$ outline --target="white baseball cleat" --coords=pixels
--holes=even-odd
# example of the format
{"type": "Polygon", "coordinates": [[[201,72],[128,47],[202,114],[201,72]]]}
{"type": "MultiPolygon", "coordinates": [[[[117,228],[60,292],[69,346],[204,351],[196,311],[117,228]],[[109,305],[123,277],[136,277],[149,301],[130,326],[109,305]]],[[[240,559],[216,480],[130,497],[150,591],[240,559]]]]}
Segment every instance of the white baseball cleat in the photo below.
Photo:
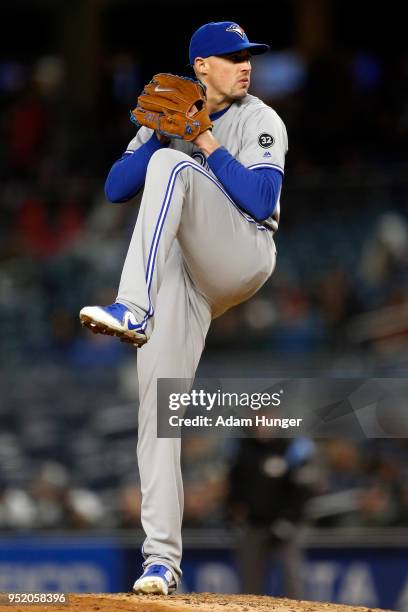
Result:
{"type": "Polygon", "coordinates": [[[159,564],[155,564],[148,567],[140,578],[133,584],[133,591],[138,594],[149,594],[168,595],[176,590],[176,583],[170,570],[165,566],[159,564]]]}
{"type": "Polygon", "coordinates": [[[142,329],[142,325],[136,321],[135,316],[125,305],[118,303],[107,306],[87,306],[81,309],[79,316],[82,325],[90,329],[93,333],[97,333],[115,336],[119,337],[121,341],[130,343],[135,346],[139,347],[146,343],[148,339],[145,333],[142,329]]]}

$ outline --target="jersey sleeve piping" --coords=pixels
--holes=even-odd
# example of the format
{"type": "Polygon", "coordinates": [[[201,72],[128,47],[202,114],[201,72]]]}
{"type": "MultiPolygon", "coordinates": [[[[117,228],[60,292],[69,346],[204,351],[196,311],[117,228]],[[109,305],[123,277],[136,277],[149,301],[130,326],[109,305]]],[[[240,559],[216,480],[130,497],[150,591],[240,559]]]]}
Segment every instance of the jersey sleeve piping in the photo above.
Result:
{"type": "Polygon", "coordinates": [[[284,176],[284,170],[278,165],[274,164],[262,163],[258,163],[260,164],[255,164],[248,166],[247,165],[247,169],[253,170],[256,169],[265,168],[269,168],[274,169],[278,171],[284,176]]]}

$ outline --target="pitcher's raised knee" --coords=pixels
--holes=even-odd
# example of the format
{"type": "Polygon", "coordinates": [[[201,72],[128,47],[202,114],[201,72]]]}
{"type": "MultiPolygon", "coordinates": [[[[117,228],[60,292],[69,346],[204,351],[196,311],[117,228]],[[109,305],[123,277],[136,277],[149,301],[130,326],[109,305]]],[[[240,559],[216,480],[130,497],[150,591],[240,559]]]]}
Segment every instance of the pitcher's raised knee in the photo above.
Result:
{"type": "Polygon", "coordinates": [[[148,164],[146,177],[153,173],[157,177],[158,173],[161,173],[165,171],[170,172],[179,164],[186,161],[192,162],[192,158],[184,153],[170,148],[162,148],[155,152],[152,156],[148,164]]]}

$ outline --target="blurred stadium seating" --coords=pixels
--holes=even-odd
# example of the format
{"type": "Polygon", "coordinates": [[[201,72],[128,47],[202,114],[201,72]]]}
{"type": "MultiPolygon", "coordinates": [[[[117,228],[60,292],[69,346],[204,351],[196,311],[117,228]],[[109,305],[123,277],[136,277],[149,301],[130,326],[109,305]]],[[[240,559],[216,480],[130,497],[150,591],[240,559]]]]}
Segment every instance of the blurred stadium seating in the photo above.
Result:
{"type": "MultiPolygon", "coordinates": [[[[138,480],[135,453],[137,409],[137,387],[134,350],[113,341],[81,331],[77,312],[85,303],[110,303],[114,297],[122,262],[137,212],[135,201],[119,207],[108,204],[103,195],[103,179],[134,133],[126,115],[141,85],[140,59],[125,53],[113,53],[105,59],[99,108],[76,106],[66,95],[66,72],[59,56],[39,56],[33,61],[0,57],[1,118],[0,187],[0,529],[81,527],[92,528],[138,525],[138,510],[129,500],[137,497],[138,480]]],[[[402,52],[394,59],[351,48],[304,61],[294,51],[278,54],[259,66],[258,79],[288,127],[290,147],[282,201],[282,223],[277,237],[278,263],[274,277],[253,300],[214,322],[200,370],[201,375],[269,376],[282,372],[352,376],[396,376],[406,374],[408,325],[408,168],[406,156],[408,92],[406,86],[407,55],[402,52]],[[236,332],[245,324],[251,331],[246,342],[236,332]],[[279,68],[279,80],[267,78],[272,66],[279,68]]],[[[407,440],[354,442],[334,439],[320,444],[322,469],[325,478],[320,500],[310,505],[309,519],[319,525],[408,525],[407,440]]],[[[234,445],[199,441],[186,444],[186,526],[222,525],[229,464],[234,445]],[[205,498],[196,481],[212,493],[205,498]]]]}

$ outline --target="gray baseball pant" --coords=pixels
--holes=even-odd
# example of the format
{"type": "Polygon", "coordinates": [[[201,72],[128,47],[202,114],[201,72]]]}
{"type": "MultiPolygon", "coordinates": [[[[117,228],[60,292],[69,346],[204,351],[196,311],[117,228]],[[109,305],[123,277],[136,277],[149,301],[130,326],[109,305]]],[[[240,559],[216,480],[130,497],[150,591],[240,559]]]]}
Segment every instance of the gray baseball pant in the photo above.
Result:
{"type": "Polygon", "coordinates": [[[170,568],[177,582],[181,576],[183,489],[180,461],[181,439],[157,439],[157,378],[194,378],[211,319],[220,315],[229,308],[246,300],[262,286],[272,273],[275,265],[276,253],[272,232],[260,226],[236,207],[220,183],[190,157],[176,150],[165,148],[154,153],[148,165],[140,209],[123,269],[117,300],[128,307],[145,328],[150,340],[138,352],[138,370],[140,401],[137,451],[142,495],[141,521],[146,535],[143,550],[146,567],[154,563],[160,563],[170,568]]]}

